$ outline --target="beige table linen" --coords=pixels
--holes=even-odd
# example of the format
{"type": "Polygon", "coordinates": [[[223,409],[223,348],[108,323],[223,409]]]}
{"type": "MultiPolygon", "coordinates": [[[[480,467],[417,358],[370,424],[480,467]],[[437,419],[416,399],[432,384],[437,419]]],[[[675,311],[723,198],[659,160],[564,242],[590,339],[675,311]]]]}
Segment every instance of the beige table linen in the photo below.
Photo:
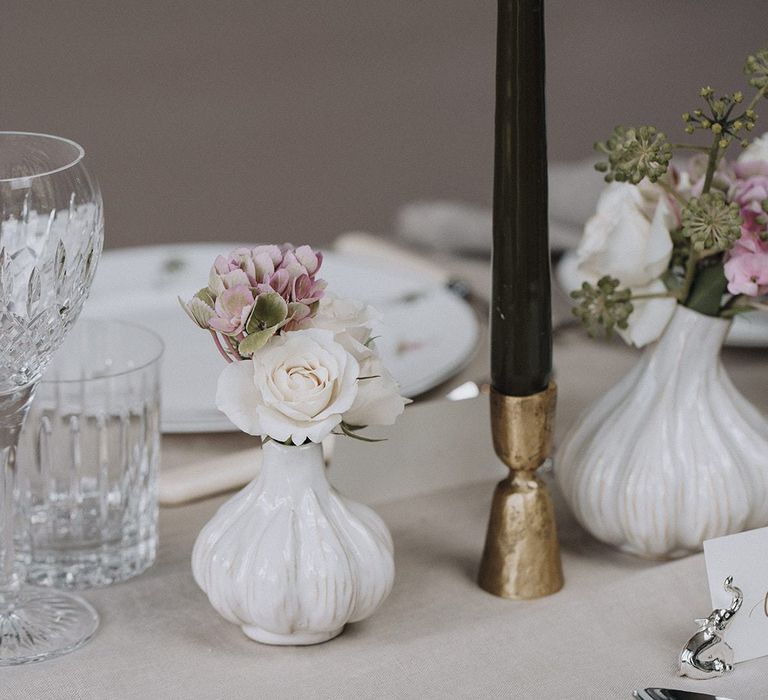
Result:
{"type": "MultiPolygon", "coordinates": [[[[491,454],[486,397],[460,402],[429,402],[412,407],[384,444],[368,445],[339,440],[331,477],[348,494],[374,503],[392,531],[396,549],[397,579],[391,596],[372,619],[350,626],[342,636],[330,643],[308,648],[274,648],[253,643],[215,613],[190,576],[189,557],[197,531],[223,501],[223,496],[160,512],[160,555],[153,569],[131,582],[86,594],[102,615],[102,624],[93,642],[78,652],[44,664],[0,670],[0,697],[5,698],[332,698],[629,698],[632,688],[660,685],[717,693],[739,700],[768,697],[768,658],[740,664],[731,676],[704,683],[675,677],[675,658],[682,643],[694,629],[693,620],[710,610],[702,555],[668,563],[651,563],[623,555],[594,541],[575,524],[562,503],[557,504],[566,586],[559,594],[538,601],[509,602],[484,593],[474,583],[495,476],[504,472],[491,454]]],[[[636,354],[618,344],[594,344],[573,328],[557,337],[556,364],[561,393],[557,432],[560,437],[582,409],[628,369],[636,354]]],[[[734,380],[751,400],[768,411],[768,377],[765,351],[728,350],[724,355],[734,380]]],[[[229,435],[166,438],[163,454],[168,467],[221,450],[237,451],[249,445],[241,435],[229,435]]]]}

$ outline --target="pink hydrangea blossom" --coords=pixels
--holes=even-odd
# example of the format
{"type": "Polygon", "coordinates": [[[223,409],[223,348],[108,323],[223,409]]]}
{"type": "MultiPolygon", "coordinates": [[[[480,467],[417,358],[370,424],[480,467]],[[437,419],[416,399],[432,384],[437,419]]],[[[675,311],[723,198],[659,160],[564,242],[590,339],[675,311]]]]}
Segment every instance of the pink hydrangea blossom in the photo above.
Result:
{"type": "Polygon", "coordinates": [[[747,252],[756,253],[765,252],[768,248],[768,242],[763,237],[765,233],[764,229],[753,229],[743,225],[741,231],[741,236],[736,242],[731,254],[737,254],[742,249],[747,252]]]}
{"type": "Polygon", "coordinates": [[[768,293],[768,246],[762,246],[756,253],[740,246],[736,246],[731,252],[724,266],[725,274],[728,281],[728,291],[735,295],[742,294],[753,297],[763,296],[768,293]]]}
{"type": "Polygon", "coordinates": [[[296,248],[288,244],[281,247],[274,245],[264,245],[253,248],[239,248],[233,251],[227,256],[218,256],[212,268],[208,288],[216,295],[235,286],[246,285],[261,293],[276,291],[288,302],[294,301],[310,305],[322,297],[326,283],[316,276],[322,264],[322,253],[315,251],[307,245],[296,248]]]}
{"type": "Polygon", "coordinates": [[[738,203],[741,209],[740,213],[744,222],[744,227],[752,233],[764,231],[766,227],[766,213],[763,206],[764,202],[768,201],[768,175],[756,175],[746,179],[737,181],[730,190],[729,199],[738,203]]]}
{"type": "Polygon", "coordinates": [[[214,309],[215,315],[211,317],[208,323],[210,328],[228,335],[237,335],[242,333],[255,300],[250,288],[246,285],[239,285],[225,290],[216,299],[214,309]]]}
{"type": "MultiPolygon", "coordinates": [[[[208,286],[196,294],[195,308],[199,313],[192,318],[197,324],[241,341],[251,332],[246,330],[250,313],[261,295],[278,293],[285,302],[287,314],[283,323],[272,332],[303,328],[316,310],[317,303],[325,294],[326,282],[317,276],[323,261],[322,253],[307,245],[296,247],[286,244],[236,248],[226,256],[221,255],[216,258],[210,272],[208,286]]],[[[261,330],[258,319],[253,326],[257,330],[261,330]]],[[[182,305],[189,311],[192,302],[182,305]]]]}
{"type": "Polygon", "coordinates": [[[743,222],[741,236],[731,251],[727,254],[724,267],[730,293],[758,297],[768,293],[768,221],[764,207],[765,202],[768,201],[768,168],[763,172],[759,165],[765,161],[752,161],[748,171],[738,162],[736,168],[737,174],[746,175],[733,184],[729,192],[729,199],[739,205],[743,222]]]}

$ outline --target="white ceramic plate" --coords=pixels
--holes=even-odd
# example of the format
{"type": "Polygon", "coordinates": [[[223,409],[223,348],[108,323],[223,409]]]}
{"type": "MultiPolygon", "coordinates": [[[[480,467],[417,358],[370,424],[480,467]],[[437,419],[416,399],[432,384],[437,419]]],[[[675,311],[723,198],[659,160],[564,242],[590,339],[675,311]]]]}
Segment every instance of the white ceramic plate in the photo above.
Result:
{"type": "MultiPolygon", "coordinates": [[[[215,408],[214,399],[217,378],[224,363],[213,345],[210,336],[196,327],[180,308],[177,297],[189,298],[206,283],[211,265],[216,255],[230,251],[236,244],[220,243],[130,248],[106,252],[101,259],[90,297],[83,312],[84,317],[106,317],[138,323],[155,331],[164,339],[166,346],[162,375],[163,389],[162,426],[164,432],[210,432],[235,430],[229,420],[215,408]]],[[[422,281],[416,273],[386,265],[376,259],[326,253],[321,276],[329,282],[329,289],[339,296],[363,299],[378,308],[383,317],[383,328],[377,331],[377,344],[385,364],[397,379],[405,396],[413,397],[441,383],[461,369],[470,357],[477,343],[479,328],[475,314],[467,303],[443,287],[422,281]]]]}
{"type": "MultiPolygon", "coordinates": [[[[726,341],[726,345],[737,347],[768,347],[768,313],[757,311],[737,316],[726,341]]],[[[580,287],[582,281],[577,268],[576,252],[572,251],[564,256],[558,265],[556,271],[557,280],[562,289],[568,293],[580,287]]]]}

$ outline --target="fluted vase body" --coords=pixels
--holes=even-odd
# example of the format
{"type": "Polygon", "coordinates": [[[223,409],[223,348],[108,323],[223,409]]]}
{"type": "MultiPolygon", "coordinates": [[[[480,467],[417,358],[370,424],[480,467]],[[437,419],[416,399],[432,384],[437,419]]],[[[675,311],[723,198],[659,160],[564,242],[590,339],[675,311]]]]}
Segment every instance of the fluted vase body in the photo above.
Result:
{"type": "Polygon", "coordinates": [[[571,430],[556,455],[556,479],[579,522],[598,539],[632,553],[649,558],[673,558],[700,550],[705,539],[768,525],[768,421],[738,392],[725,372],[720,359],[720,349],[730,327],[730,321],[702,315],[679,305],[661,340],[647,348],[635,368],[595,404],[571,430]]]}
{"type": "Polygon", "coordinates": [[[191,559],[194,579],[207,595],[213,607],[227,620],[240,626],[248,637],[267,644],[305,645],[322,642],[339,635],[345,624],[369,617],[389,595],[394,579],[393,543],[385,523],[369,508],[342,497],[328,484],[321,445],[315,443],[293,448],[271,441],[264,443],[262,469],[257,478],[223,505],[198,536],[191,559]]]}

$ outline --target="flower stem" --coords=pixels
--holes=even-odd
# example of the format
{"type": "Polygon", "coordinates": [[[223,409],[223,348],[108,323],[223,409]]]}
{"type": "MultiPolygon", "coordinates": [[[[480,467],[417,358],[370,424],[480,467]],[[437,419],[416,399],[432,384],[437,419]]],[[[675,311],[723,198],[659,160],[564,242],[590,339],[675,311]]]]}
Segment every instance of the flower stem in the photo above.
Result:
{"type": "Polygon", "coordinates": [[[232,340],[229,336],[225,335],[225,339],[227,344],[230,349],[233,356],[239,359],[242,359],[240,355],[232,340]]]}
{"type": "Polygon", "coordinates": [[[687,203],[687,202],[678,191],[677,191],[666,182],[660,180],[656,183],[661,186],[664,191],[675,199],[680,205],[684,207],[687,203]]]}
{"type": "Polygon", "coordinates": [[[741,313],[758,310],[768,310],[768,306],[754,298],[741,294],[734,295],[721,307],[720,316],[724,318],[732,318],[741,313]]]}
{"type": "Polygon", "coordinates": [[[745,305],[736,305],[732,306],[721,311],[720,316],[723,318],[732,318],[741,313],[745,313],[748,312],[753,311],[757,308],[751,304],[747,304],[745,305]]]}
{"type": "Polygon", "coordinates": [[[722,298],[726,294],[727,284],[722,260],[698,269],[693,281],[691,289],[686,299],[685,304],[688,308],[708,316],[720,316],[722,305],[722,298]]]}
{"type": "Polygon", "coordinates": [[[719,149],[720,151],[719,143],[720,137],[716,136],[711,147],[709,149],[709,156],[705,180],[703,187],[702,194],[706,194],[710,191],[712,182],[718,161],[719,149]]]}
{"type": "Polygon", "coordinates": [[[210,332],[214,340],[216,346],[220,353],[228,363],[232,363],[233,361],[229,355],[224,349],[219,338],[217,333],[211,330],[210,332]]]}
{"type": "Polygon", "coordinates": [[[677,294],[672,292],[661,292],[657,293],[639,294],[637,295],[633,294],[630,299],[631,301],[640,300],[654,299],[669,298],[677,298],[677,294]]]}
{"type": "Polygon", "coordinates": [[[757,92],[746,109],[746,111],[752,110],[763,97],[768,89],[768,85],[765,85],[757,92]]]}
{"type": "Polygon", "coordinates": [[[682,144],[679,143],[675,144],[670,144],[673,149],[680,150],[688,150],[700,152],[709,152],[710,148],[711,147],[691,144],[682,144]]]}
{"type": "Polygon", "coordinates": [[[690,293],[699,260],[698,254],[691,248],[686,265],[683,284],[678,291],[678,300],[682,303],[686,302],[690,293]]]}

